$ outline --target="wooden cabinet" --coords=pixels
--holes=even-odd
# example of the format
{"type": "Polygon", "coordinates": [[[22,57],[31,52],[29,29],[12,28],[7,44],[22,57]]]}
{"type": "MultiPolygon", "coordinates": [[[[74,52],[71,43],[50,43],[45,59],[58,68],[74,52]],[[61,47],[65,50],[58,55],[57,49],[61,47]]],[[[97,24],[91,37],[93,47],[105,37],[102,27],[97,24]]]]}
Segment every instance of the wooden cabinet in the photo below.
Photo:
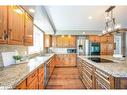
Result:
{"type": "Polygon", "coordinates": [[[16,85],[16,89],[27,89],[26,80],[25,80],[22,82],[17,86],[16,85]]]}
{"type": "Polygon", "coordinates": [[[7,43],[7,6],[0,6],[0,44],[4,44],[7,43]]]}
{"type": "Polygon", "coordinates": [[[27,13],[25,13],[25,28],[24,41],[24,45],[30,45],[28,46],[33,45],[33,18],[27,13]]]}
{"type": "Polygon", "coordinates": [[[113,55],[114,51],[114,44],[113,43],[109,44],[105,43],[101,43],[101,47],[100,45],[101,51],[101,55],[113,55]]]}
{"type": "Polygon", "coordinates": [[[52,43],[51,39],[51,35],[49,35],[45,34],[44,37],[44,42],[45,40],[44,46],[47,47],[51,47],[51,41],[52,43]]]}
{"type": "Polygon", "coordinates": [[[37,70],[35,71],[30,75],[29,76],[27,79],[27,89],[38,89],[38,74],[37,70]]]}
{"type": "Polygon", "coordinates": [[[100,37],[96,35],[90,35],[89,38],[90,41],[93,42],[100,42],[100,37]]]}
{"type": "Polygon", "coordinates": [[[54,47],[63,48],[75,48],[76,46],[76,37],[74,36],[59,36],[61,35],[53,37],[55,39],[53,40],[52,41],[54,47]],[[54,41],[56,42],[53,42],[54,41]]]}
{"type": "Polygon", "coordinates": [[[52,47],[56,47],[56,36],[52,36],[52,47]]]}
{"type": "Polygon", "coordinates": [[[38,89],[38,78],[36,77],[27,87],[27,89],[38,89]]]}
{"type": "Polygon", "coordinates": [[[78,58],[78,64],[80,64],[79,70],[80,74],[80,77],[82,81],[88,90],[89,89],[93,89],[94,88],[94,84],[93,80],[94,78],[93,73],[93,69],[92,65],[91,65],[84,61],[80,59],[80,61],[78,58]],[[82,67],[80,71],[80,69],[81,65],[82,67]]]}
{"type": "Polygon", "coordinates": [[[56,61],[57,59],[56,66],[59,67],[63,66],[61,67],[66,66],[64,67],[69,66],[76,66],[77,65],[76,62],[77,64],[76,60],[76,56],[78,55],[74,54],[57,54],[56,57],[56,61]]]}
{"type": "Polygon", "coordinates": [[[107,41],[107,36],[102,36],[101,39],[101,43],[106,43],[107,41]]]}
{"type": "Polygon", "coordinates": [[[42,65],[38,70],[38,88],[40,89],[44,89],[44,65],[42,65]]]}
{"type": "Polygon", "coordinates": [[[56,46],[59,47],[63,47],[63,37],[61,36],[57,36],[56,41],[56,46]]]}
{"type": "Polygon", "coordinates": [[[76,47],[76,36],[69,36],[69,47],[76,47]]]}
{"type": "Polygon", "coordinates": [[[9,39],[8,40],[8,44],[18,45],[22,45],[24,41],[23,38],[24,40],[24,13],[25,13],[23,9],[21,7],[17,6],[9,6],[8,11],[8,35],[9,33],[8,37],[9,39]]]}
{"type": "Polygon", "coordinates": [[[27,13],[19,6],[0,6],[0,44],[4,44],[17,45],[33,45],[33,18],[27,13]]]}
{"type": "Polygon", "coordinates": [[[110,75],[103,71],[98,69],[96,69],[95,74],[95,88],[98,89],[113,89],[114,87],[114,78],[110,75]]]}
{"type": "Polygon", "coordinates": [[[90,64],[86,62],[80,58],[78,58],[78,64],[77,62],[78,66],[79,74],[80,77],[87,89],[111,89],[115,88],[114,83],[114,77],[103,71],[90,64]]]}

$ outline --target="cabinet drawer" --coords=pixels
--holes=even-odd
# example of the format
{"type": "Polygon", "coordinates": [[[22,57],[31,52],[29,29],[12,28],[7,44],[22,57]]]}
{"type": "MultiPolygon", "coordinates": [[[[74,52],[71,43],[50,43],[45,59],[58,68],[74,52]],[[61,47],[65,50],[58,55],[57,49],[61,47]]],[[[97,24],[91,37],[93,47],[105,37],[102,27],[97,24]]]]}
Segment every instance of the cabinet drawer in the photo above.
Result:
{"type": "Polygon", "coordinates": [[[90,77],[85,73],[83,72],[82,76],[82,80],[85,86],[89,89],[93,88],[92,85],[92,81],[90,77]]]}
{"type": "Polygon", "coordinates": [[[26,85],[26,80],[23,81],[23,82],[16,86],[16,89],[26,89],[27,88],[26,85]]]}
{"type": "Polygon", "coordinates": [[[95,73],[95,77],[96,85],[99,84],[103,87],[101,88],[109,89],[114,88],[114,80],[112,76],[98,69],[96,69],[95,73]]]}
{"type": "Polygon", "coordinates": [[[37,78],[38,74],[38,72],[36,71],[32,73],[27,79],[27,85],[30,85],[32,81],[36,78],[37,78]]]}
{"type": "Polygon", "coordinates": [[[27,88],[28,89],[38,89],[38,78],[36,76],[36,78],[32,80],[27,88]]]}

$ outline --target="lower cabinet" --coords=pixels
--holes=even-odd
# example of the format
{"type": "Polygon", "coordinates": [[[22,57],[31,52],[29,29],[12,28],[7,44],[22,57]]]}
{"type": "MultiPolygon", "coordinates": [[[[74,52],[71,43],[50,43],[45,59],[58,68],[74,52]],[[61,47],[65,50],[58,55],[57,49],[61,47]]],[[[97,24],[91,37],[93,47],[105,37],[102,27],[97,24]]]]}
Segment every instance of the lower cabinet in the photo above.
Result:
{"type": "Polygon", "coordinates": [[[113,89],[114,87],[114,77],[110,75],[105,72],[101,71],[103,70],[96,69],[95,72],[95,88],[98,89],[113,89]]]}
{"type": "Polygon", "coordinates": [[[20,84],[16,86],[16,89],[27,89],[26,80],[24,80],[24,81],[20,83],[20,84]]]}
{"type": "Polygon", "coordinates": [[[88,90],[89,89],[112,89],[116,88],[114,86],[114,77],[103,71],[99,69],[98,69],[92,65],[79,58],[78,57],[78,61],[77,64],[79,72],[79,76],[82,81],[88,90]]]}
{"type": "MultiPolygon", "coordinates": [[[[22,82],[18,85],[17,84],[16,89],[44,89],[44,64],[41,65],[41,66],[36,69],[38,70],[36,70],[31,74],[22,82]]],[[[55,66],[55,55],[51,58],[50,58],[48,62],[50,63],[48,63],[49,65],[50,73],[49,77],[50,77],[52,73],[55,66]]]]}
{"type": "Polygon", "coordinates": [[[94,80],[93,76],[94,78],[93,73],[93,67],[91,65],[84,61],[80,59],[78,59],[78,63],[77,64],[79,71],[80,77],[82,81],[88,90],[89,89],[93,89],[94,87],[94,82],[93,82],[94,80]]]}
{"type": "Polygon", "coordinates": [[[66,67],[71,66],[76,66],[77,64],[76,57],[78,56],[75,54],[57,54],[56,57],[56,65],[57,67],[61,67],[61,66],[63,67],[66,66],[64,67],[68,66],[66,67]]]}

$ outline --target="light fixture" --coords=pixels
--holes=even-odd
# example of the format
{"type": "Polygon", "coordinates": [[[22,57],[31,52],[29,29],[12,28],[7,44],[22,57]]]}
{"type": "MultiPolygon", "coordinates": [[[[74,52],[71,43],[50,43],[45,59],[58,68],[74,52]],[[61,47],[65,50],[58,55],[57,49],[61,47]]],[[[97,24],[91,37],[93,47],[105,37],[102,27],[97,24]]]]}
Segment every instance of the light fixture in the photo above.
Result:
{"type": "Polygon", "coordinates": [[[84,35],[87,33],[83,32],[84,35]]]}
{"type": "Polygon", "coordinates": [[[34,14],[35,10],[31,8],[29,10],[32,14],[33,12],[34,14]]]}
{"type": "Polygon", "coordinates": [[[106,19],[105,24],[105,28],[102,32],[103,34],[110,33],[114,31],[116,31],[116,29],[121,29],[121,24],[116,21],[115,17],[113,17],[113,10],[115,7],[116,6],[111,6],[105,11],[106,13],[105,21],[106,19]]]}
{"type": "Polygon", "coordinates": [[[91,20],[92,20],[92,16],[89,16],[88,19],[91,20]]]}
{"type": "Polygon", "coordinates": [[[19,14],[23,14],[23,11],[20,9],[14,9],[15,12],[19,14]]]}

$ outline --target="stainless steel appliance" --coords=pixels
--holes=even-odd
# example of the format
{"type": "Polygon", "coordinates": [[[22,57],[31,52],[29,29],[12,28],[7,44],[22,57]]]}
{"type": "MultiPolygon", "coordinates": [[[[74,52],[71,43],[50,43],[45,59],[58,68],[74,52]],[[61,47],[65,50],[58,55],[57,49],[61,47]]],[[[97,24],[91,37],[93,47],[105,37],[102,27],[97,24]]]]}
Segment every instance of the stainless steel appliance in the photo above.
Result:
{"type": "Polygon", "coordinates": [[[85,56],[92,55],[100,55],[100,43],[92,42],[86,38],[79,38],[77,41],[77,54],[80,55],[87,55],[85,56]]]}
{"type": "Polygon", "coordinates": [[[50,68],[50,60],[48,60],[44,65],[44,69],[45,67],[44,72],[44,86],[45,88],[50,78],[50,70],[49,72],[50,68]]]}

